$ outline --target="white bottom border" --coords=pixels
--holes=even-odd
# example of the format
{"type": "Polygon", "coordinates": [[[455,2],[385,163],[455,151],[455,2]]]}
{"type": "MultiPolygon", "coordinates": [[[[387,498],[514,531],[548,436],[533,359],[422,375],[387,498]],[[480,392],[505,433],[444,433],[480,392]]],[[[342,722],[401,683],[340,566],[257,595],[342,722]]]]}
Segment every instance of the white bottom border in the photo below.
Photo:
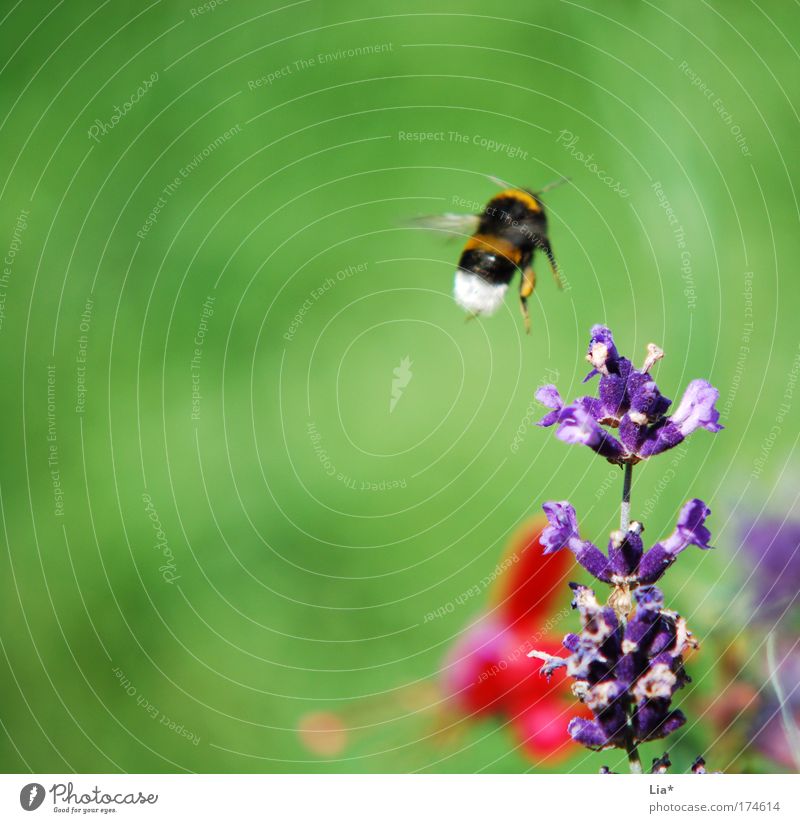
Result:
{"type": "Polygon", "coordinates": [[[726,821],[800,821],[800,776],[796,775],[397,775],[125,775],[22,775],[0,775],[0,820],[71,819],[165,821],[176,823],[193,820],[258,821],[324,821],[328,823],[419,823],[430,820],[490,823],[533,821],[595,821],[605,823],[615,820],[726,821]],[[34,810],[25,810],[23,803],[38,805],[34,810]]]}

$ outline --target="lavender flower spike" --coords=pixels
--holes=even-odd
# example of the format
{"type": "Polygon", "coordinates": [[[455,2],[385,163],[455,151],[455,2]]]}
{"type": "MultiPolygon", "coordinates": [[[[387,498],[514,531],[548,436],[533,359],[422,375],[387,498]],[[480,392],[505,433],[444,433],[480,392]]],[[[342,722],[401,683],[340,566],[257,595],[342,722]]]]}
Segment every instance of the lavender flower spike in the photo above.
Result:
{"type": "Polygon", "coordinates": [[[690,545],[694,545],[702,549],[710,549],[710,532],[705,526],[705,522],[711,512],[705,503],[697,498],[686,503],[681,510],[675,530],[671,536],[656,544],[642,557],[638,571],[638,581],[642,584],[651,584],[657,581],[682,551],[690,545]]]}
{"type": "MultiPolygon", "coordinates": [[[[683,667],[683,653],[696,645],[682,618],[672,612],[663,609],[663,596],[659,590],[650,587],[638,588],[635,595],[639,608],[629,622],[619,621],[610,607],[600,605],[591,589],[573,584],[575,595],[573,604],[580,612],[582,627],[580,635],[568,635],[563,644],[570,654],[566,660],[567,674],[575,680],[573,689],[593,714],[592,719],[577,717],[569,721],[568,732],[576,741],[591,749],[624,748],[630,751],[641,743],[667,736],[685,723],[685,716],[670,706],[675,692],[689,682],[683,667]]],[[[543,660],[545,675],[564,663],[564,659],[535,652],[530,655],[543,660]]]]}
{"type": "Polygon", "coordinates": [[[700,427],[715,433],[720,430],[719,413],[715,406],[720,393],[707,380],[697,379],[691,382],[675,412],[667,417],[672,401],[661,393],[650,372],[663,355],[663,350],[651,342],[641,370],[636,369],[629,360],[619,354],[611,332],[606,326],[592,327],[587,359],[593,368],[586,379],[600,375],[597,397],[582,397],[565,406],[555,386],[543,386],[536,394],[536,399],[551,410],[538,424],[546,427],[559,423],[556,436],[566,443],[587,445],[612,463],[633,465],[676,446],[700,427]],[[617,430],[615,437],[606,429],[617,430]]]}
{"type": "MultiPolygon", "coordinates": [[[[718,390],[705,380],[692,380],[672,416],[668,414],[673,401],[662,394],[651,372],[664,355],[662,348],[651,342],[642,366],[638,369],[618,352],[611,331],[603,325],[592,326],[587,357],[593,369],[584,382],[599,375],[597,396],[583,396],[566,405],[554,385],[542,386],[536,393],[536,399],[550,410],[538,425],[555,427],[556,437],[564,442],[585,445],[623,470],[619,528],[611,533],[607,554],[580,536],[575,509],[568,501],[544,503],[548,524],[539,537],[546,555],[567,548],[585,570],[612,589],[604,605],[589,587],[572,582],[573,606],[580,614],[581,632],[567,634],[562,641],[566,658],[534,649],[528,656],[541,660],[540,673],[549,678],[556,670],[565,668],[575,695],[593,716],[572,718],[567,730],[575,741],[593,750],[621,749],[626,752],[631,772],[643,773],[639,745],[668,736],[687,722],[683,713],[671,705],[677,691],[690,681],[684,667],[685,652],[698,646],[684,619],[676,612],[665,608],[663,593],[653,585],[689,545],[709,550],[711,535],[705,524],[711,509],[700,499],[689,500],[681,509],[674,532],[645,551],[642,536],[644,525],[630,516],[633,467],[641,461],[674,447],[699,428],[719,432],[718,390]]],[[[668,754],[653,760],[652,773],[665,773],[670,765],[668,754]]],[[[705,771],[701,761],[693,770],[705,771]]]]}

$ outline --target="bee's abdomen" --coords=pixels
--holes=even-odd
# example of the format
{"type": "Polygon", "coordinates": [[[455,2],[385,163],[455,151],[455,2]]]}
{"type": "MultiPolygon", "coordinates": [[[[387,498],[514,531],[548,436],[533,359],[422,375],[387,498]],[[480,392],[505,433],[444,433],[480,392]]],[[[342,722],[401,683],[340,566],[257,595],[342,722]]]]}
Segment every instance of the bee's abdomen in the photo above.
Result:
{"type": "Polygon", "coordinates": [[[502,236],[490,234],[475,234],[466,244],[459,261],[459,269],[479,275],[490,283],[505,284],[510,282],[521,260],[523,253],[519,247],[502,236]]]}

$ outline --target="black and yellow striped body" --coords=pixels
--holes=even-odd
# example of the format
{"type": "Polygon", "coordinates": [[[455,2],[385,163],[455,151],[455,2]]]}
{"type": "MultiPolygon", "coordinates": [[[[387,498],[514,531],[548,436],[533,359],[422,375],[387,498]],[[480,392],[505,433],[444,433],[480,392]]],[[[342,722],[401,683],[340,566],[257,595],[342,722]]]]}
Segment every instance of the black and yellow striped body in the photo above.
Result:
{"type": "Polygon", "coordinates": [[[477,230],[466,244],[459,261],[459,270],[474,273],[489,283],[497,285],[509,284],[517,270],[524,270],[531,264],[536,247],[542,248],[552,261],[552,255],[547,237],[547,221],[541,201],[532,193],[522,189],[506,189],[491,199],[480,216],[477,230]]]}

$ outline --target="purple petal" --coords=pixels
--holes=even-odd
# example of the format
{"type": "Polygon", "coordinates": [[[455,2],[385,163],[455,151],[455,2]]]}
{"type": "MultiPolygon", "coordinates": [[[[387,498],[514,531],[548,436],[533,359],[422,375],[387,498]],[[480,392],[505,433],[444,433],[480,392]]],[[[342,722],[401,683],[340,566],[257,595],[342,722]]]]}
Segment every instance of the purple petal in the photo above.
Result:
{"type": "Polygon", "coordinates": [[[702,549],[710,549],[710,533],[704,524],[711,512],[704,502],[698,499],[693,499],[685,504],[681,510],[675,530],[672,535],[652,547],[644,556],[639,566],[638,575],[641,583],[653,583],[661,577],[666,570],[682,551],[690,545],[695,545],[702,549]]]}
{"type": "Polygon", "coordinates": [[[618,436],[625,449],[632,454],[640,454],[650,435],[650,431],[648,426],[634,423],[629,414],[625,414],[622,418],[619,425],[618,436]]]}
{"type": "Polygon", "coordinates": [[[659,580],[667,569],[675,559],[661,543],[657,543],[649,550],[644,555],[640,563],[637,575],[641,584],[652,584],[659,580]]]}
{"type": "Polygon", "coordinates": [[[555,385],[551,384],[547,384],[538,388],[535,394],[535,399],[542,405],[548,408],[557,410],[563,408],[563,401],[555,385]]]}
{"type": "Polygon", "coordinates": [[[698,428],[702,427],[712,432],[716,432],[724,428],[717,423],[720,415],[715,405],[720,393],[709,382],[701,379],[696,379],[689,384],[679,405],[670,419],[685,438],[698,428]]]}
{"type": "Polygon", "coordinates": [[[594,368],[602,373],[607,373],[609,366],[616,365],[618,358],[618,354],[611,331],[607,327],[600,325],[594,325],[591,330],[591,334],[587,358],[594,368]]]}
{"type": "Polygon", "coordinates": [[[540,427],[549,427],[553,425],[558,421],[560,414],[560,410],[555,410],[546,414],[546,415],[534,424],[540,427]]]}
{"type": "Polygon", "coordinates": [[[598,394],[604,411],[604,415],[616,419],[621,417],[627,410],[629,405],[627,389],[628,385],[628,377],[630,370],[630,364],[624,359],[619,363],[623,367],[620,373],[604,375],[599,382],[598,394]]]}
{"type": "Polygon", "coordinates": [[[606,738],[615,741],[621,738],[624,734],[627,721],[626,705],[627,699],[626,687],[615,679],[606,679],[587,689],[583,699],[585,704],[591,709],[606,738]]]}
{"type": "Polygon", "coordinates": [[[568,501],[554,502],[554,501],[544,503],[542,507],[548,520],[548,525],[541,533],[540,542],[544,547],[544,554],[550,554],[568,545],[570,538],[578,536],[578,527],[575,509],[568,501]]]}
{"type": "Polygon", "coordinates": [[[624,449],[617,439],[604,430],[596,420],[583,408],[577,405],[566,406],[562,411],[559,419],[560,425],[556,433],[557,437],[566,443],[587,445],[598,454],[612,461],[618,460],[624,453],[624,449]]]}
{"type": "Polygon", "coordinates": [[[660,612],[664,605],[664,596],[660,589],[651,585],[638,587],[634,593],[634,598],[640,609],[656,613],[660,612]]]}
{"type": "Polygon", "coordinates": [[[575,510],[567,500],[560,502],[548,502],[542,505],[548,520],[548,526],[542,531],[540,542],[545,547],[544,554],[550,554],[565,547],[574,553],[577,561],[592,575],[603,582],[610,582],[611,573],[608,558],[592,543],[580,540],[575,510]]]}
{"type": "Polygon", "coordinates": [[[626,625],[624,638],[630,646],[635,646],[634,651],[648,651],[652,637],[654,627],[660,618],[660,609],[663,605],[663,597],[658,589],[654,587],[640,587],[639,591],[647,589],[658,594],[659,598],[654,598],[651,602],[644,603],[639,597],[637,592],[634,596],[639,606],[626,625]]]}
{"type": "Polygon", "coordinates": [[[608,556],[614,573],[623,576],[628,576],[634,573],[637,569],[643,553],[643,546],[640,534],[641,526],[639,523],[625,533],[619,531],[612,533],[608,546],[608,556]]]}
{"type": "Polygon", "coordinates": [[[609,560],[595,545],[587,541],[580,543],[580,546],[576,545],[579,541],[573,540],[570,547],[580,565],[596,578],[607,583],[611,583],[612,572],[609,560]]]}
{"type": "Polygon", "coordinates": [[[687,502],[682,508],[678,518],[675,532],[665,543],[672,541],[670,545],[681,546],[676,551],[680,551],[688,545],[694,545],[702,549],[711,549],[709,542],[711,538],[711,533],[705,526],[705,522],[712,512],[703,501],[695,498],[687,502]]]}
{"type": "Polygon", "coordinates": [[[714,407],[719,395],[718,390],[705,380],[696,379],[690,383],[678,407],[673,415],[657,423],[648,430],[646,437],[637,451],[641,457],[650,457],[663,452],[678,445],[686,437],[697,429],[701,427],[713,432],[720,431],[723,427],[718,424],[719,411],[714,407]]]}
{"type": "Polygon", "coordinates": [[[594,642],[582,639],[580,647],[570,658],[568,666],[568,675],[579,680],[591,681],[595,682],[609,673],[609,665],[608,660],[594,642]]]}
{"type": "Polygon", "coordinates": [[[633,721],[637,739],[641,741],[664,738],[685,724],[686,719],[681,711],[667,711],[663,702],[659,700],[653,700],[647,702],[637,709],[633,721]]]}
{"type": "Polygon", "coordinates": [[[632,420],[639,425],[651,424],[658,421],[666,412],[671,404],[671,400],[662,395],[656,383],[647,375],[637,373],[637,380],[629,382],[630,408],[629,414],[632,420]]]}
{"type": "Polygon", "coordinates": [[[553,410],[544,416],[536,425],[543,427],[549,427],[557,422],[563,405],[562,399],[558,391],[554,385],[551,384],[540,387],[535,393],[535,399],[544,406],[553,410]]]}
{"type": "Polygon", "coordinates": [[[574,401],[573,405],[579,407],[585,411],[593,418],[599,422],[601,418],[605,417],[605,412],[603,405],[599,399],[591,396],[581,396],[574,401]]]}
{"type": "MultiPolygon", "coordinates": [[[[685,724],[686,718],[684,714],[680,710],[676,710],[671,712],[658,731],[661,737],[665,737],[672,733],[685,724]]],[[[653,739],[652,734],[650,739],[653,739]]]]}
{"type": "Polygon", "coordinates": [[[644,458],[648,458],[672,448],[681,443],[685,437],[678,427],[668,418],[647,429],[643,440],[637,450],[637,454],[644,458]]]}
{"type": "Polygon", "coordinates": [[[588,748],[598,750],[607,747],[610,743],[605,733],[597,723],[580,717],[575,717],[568,723],[568,732],[575,741],[580,743],[588,748]]]}

